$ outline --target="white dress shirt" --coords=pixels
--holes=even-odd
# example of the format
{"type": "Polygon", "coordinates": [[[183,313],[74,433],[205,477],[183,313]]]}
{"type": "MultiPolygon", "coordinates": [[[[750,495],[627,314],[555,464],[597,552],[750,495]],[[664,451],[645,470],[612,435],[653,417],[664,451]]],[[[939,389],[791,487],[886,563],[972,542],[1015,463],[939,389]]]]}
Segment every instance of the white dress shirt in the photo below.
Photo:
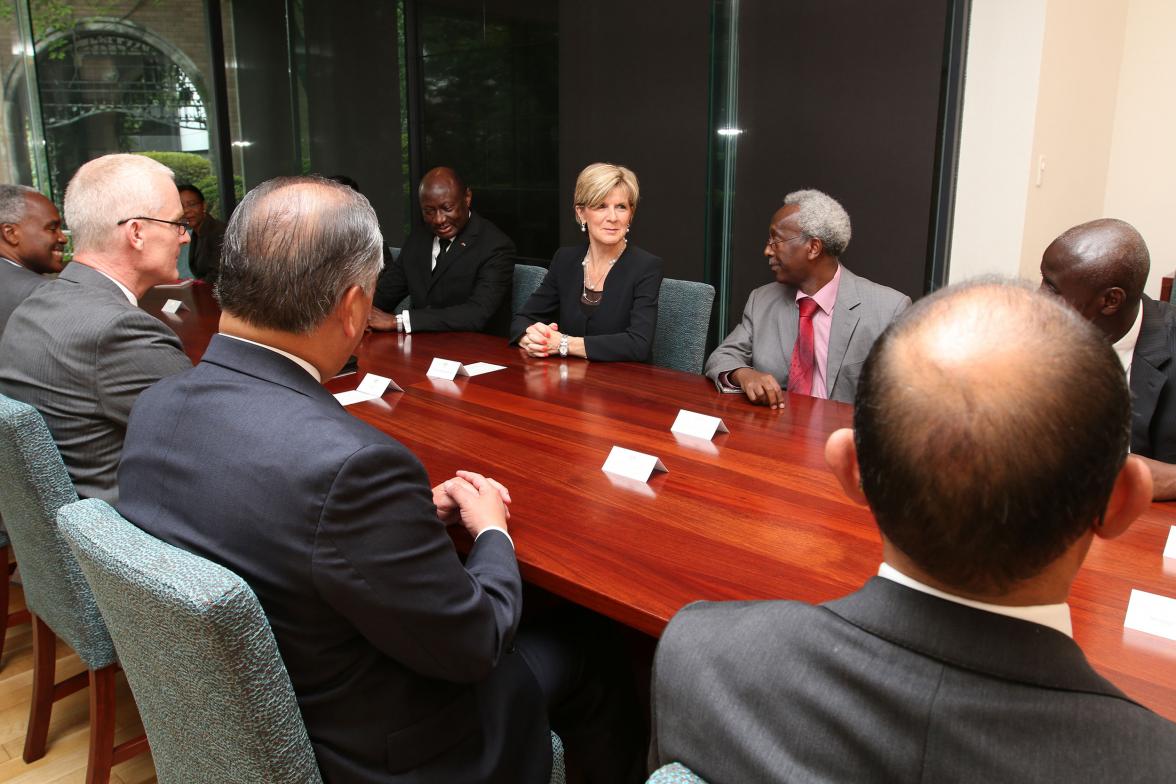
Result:
{"type": "Polygon", "coordinates": [[[922,583],[906,575],[885,562],[880,565],[878,574],[882,577],[918,591],[952,602],[977,609],[1046,626],[1062,633],[1069,637],[1073,637],[1070,609],[1067,603],[1044,605],[1020,606],[998,605],[968,599],[944,592],[922,583]]]}

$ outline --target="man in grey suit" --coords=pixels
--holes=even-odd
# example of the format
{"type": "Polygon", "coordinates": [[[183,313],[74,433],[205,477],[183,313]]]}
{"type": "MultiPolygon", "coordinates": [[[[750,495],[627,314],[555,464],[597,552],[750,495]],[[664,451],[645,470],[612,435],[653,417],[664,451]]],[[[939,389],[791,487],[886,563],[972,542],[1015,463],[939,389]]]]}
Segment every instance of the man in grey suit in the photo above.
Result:
{"type": "Polygon", "coordinates": [[[62,257],[66,241],[59,212],[52,202],[35,189],[19,185],[0,185],[0,334],[16,306],[45,280],[42,275],[59,273],[62,268],[62,257]]]}
{"type": "Polygon", "coordinates": [[[1176,768],[1176,726],[1135,703],[1093,670],[1072,638],[1067,593],[1093,539],[1120,535],[1151,502],[1151,475],[1141,460],[1128,454],[1130,400],[1121,365],[1100,332],[1058,301],[1014,284],[979,283],[940,292],[921,301],[881,336],[862,371],[852,429],[836,431],[827,442],[826,459],[849,497],[871,508],[882,534],[880,573],[855,594],[817,607],[790,601],[698,603],[681,610],[667,627],[654,660],[652,766],[679,760],[711,783],[783,781],[1170,781],[1176,768]]]}
{"type": "Polygon", "coordinates": [[[188,241],[179,196],[169,169],[143,156],[110,154],[84,164],[69,183],[65,196],[65,214],[74,236],[75,258],[56,279],[39,287],[15,309],[0,339],[0,392],[33,405],[42,413],[80,495],[115,502],[118,495],[116,475],[129,412],[140,392],[161,378],[192,366],[173,331],[137,307],[138,298],[155,285],[175,278],[178,249],[188,241]]]}
{"type": "Polygon", "coordinates": [[[740,323],[708,358],[704,371],[721,392],[744,393],[752,403],[778,408],[784,406],[783,390],[853,403],[861,366],[879,333],[912,302],[906,295],[856,276],[838,261],[851,239],[850,217],[838,202],[821,191],[803,190],[787,194],[783,206],[772,217],[764,253],[776,280],[754,290],[749,297],[740,323]]]}

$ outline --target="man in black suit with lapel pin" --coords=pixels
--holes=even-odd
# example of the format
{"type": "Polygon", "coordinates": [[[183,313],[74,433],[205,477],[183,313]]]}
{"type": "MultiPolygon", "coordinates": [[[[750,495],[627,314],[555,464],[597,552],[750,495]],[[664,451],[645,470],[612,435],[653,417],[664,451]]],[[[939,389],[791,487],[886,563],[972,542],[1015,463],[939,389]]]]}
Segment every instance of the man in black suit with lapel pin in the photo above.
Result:
{"type": "Polygon", "coordinates": [[[369,325],[374,329],[406,332],[443,331],[476,331],[505,336],[509,328],[515,245],[500,229],[471,210],[472,192],[453,169],[438,166],[423,176],[419,191],[424,227],[412,231],[398,257],[383,271],[378,284],[369,325]],[[411,297],[409,306],[398,313],[393,312],[406,295],[411,297]]]}

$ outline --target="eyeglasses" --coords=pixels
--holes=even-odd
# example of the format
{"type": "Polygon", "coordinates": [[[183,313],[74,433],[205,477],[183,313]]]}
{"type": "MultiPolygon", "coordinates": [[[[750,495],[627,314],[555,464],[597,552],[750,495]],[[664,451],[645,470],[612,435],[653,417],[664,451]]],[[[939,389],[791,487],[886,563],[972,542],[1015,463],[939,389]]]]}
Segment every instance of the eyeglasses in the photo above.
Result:
{"type": "Polygon", "coordinates": [[[780,243],[789,242],[798,239],[809,239],[804,235],[797,235],[787,238],[773,239],[769,236],[766,244],[769,246],[773,246],[780,243]]]}
{"type": "Polygon", "coordinates": [[[178,221],[157,218],[145,216],[136,216],[124,219],[117,222],[116,225],[120,226],[132,220],[143,220],[169,224],[177,228],[177,233],[181,235],[191,230],[191,226],[187,221],[182,219],[178,221]]]}

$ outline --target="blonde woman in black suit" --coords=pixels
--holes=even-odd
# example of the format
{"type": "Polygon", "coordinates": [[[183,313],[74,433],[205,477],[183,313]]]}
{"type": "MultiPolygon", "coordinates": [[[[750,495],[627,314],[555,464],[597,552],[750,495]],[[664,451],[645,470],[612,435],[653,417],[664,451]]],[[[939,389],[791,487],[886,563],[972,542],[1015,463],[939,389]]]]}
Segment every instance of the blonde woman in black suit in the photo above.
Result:
{"type": "Polygon", "coordinates": [[[513,318],[511,337],[530,357],[569,356],[601,361],[648,361],[653,345],[663,260],[629,243],[627,237],[639,198],[639,187],[636,175],[626,167],[597,162],[585,168],[577,179],[574,198],[574,213],[587,242],[558,250],[542,283],[513,318]]]}

